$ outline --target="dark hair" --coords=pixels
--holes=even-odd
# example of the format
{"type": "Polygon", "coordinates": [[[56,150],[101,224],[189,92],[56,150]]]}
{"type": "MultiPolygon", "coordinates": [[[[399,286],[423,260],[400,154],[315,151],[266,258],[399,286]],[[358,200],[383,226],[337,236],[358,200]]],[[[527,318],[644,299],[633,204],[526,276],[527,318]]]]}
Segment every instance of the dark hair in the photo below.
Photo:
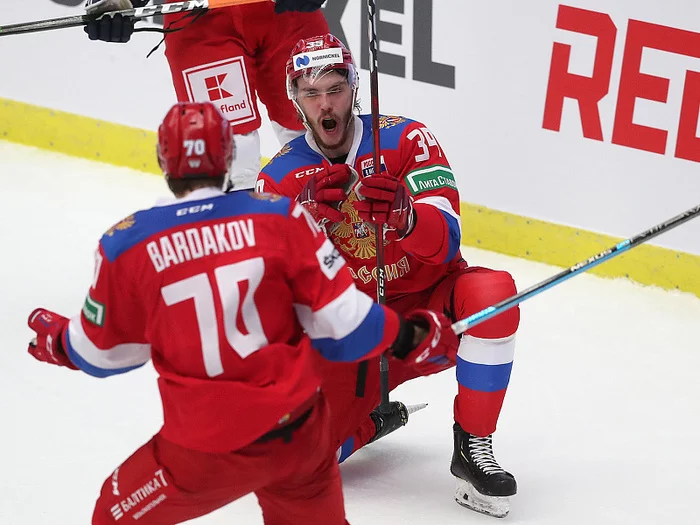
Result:
{"type": "Polygon", "coordinates": [[[213,187],[218,189],[222,189],[225,181],[225,174],[214,177],[207,175],[189,175],[184,178],[166,178],[166,181],[170,190],[176,197],[180,197],[189,192],[202,188],[213,187]]]}

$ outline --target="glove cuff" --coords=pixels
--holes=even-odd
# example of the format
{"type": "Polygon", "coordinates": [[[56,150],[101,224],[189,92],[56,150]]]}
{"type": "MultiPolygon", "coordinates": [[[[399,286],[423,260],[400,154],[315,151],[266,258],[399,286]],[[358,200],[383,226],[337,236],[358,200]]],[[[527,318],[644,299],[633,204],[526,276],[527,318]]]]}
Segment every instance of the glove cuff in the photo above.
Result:
{"type": "Polygon", "coordinates": [[[393,356],[399,359],[405,359],[414,348],[413,340],[415,335],[415,325],[411,322],[399,317],[400,326],[399,328],[399,332],[394,342],[391,346],[391,352],[393,356]]]}

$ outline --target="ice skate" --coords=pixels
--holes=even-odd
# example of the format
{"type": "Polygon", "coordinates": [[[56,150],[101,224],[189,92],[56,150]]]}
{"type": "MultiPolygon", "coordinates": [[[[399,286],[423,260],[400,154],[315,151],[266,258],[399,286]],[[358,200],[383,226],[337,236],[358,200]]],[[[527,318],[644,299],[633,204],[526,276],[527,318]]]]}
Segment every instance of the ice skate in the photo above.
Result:
{"type": "Polygon", "coordinates": [[[500,467],[493,454],[492,445],[492,435],[481,437],[472,435],[464,431],[459,424],[455,423],[453,428],[454,436],[454,449],[451,466],[451,472],[457,479],[455,499],[461,505],[481,513],[496,517],[505,517],[510,509],[509,496],[515,495],[517,491],[517,485],[514,476],[500,467]]]}

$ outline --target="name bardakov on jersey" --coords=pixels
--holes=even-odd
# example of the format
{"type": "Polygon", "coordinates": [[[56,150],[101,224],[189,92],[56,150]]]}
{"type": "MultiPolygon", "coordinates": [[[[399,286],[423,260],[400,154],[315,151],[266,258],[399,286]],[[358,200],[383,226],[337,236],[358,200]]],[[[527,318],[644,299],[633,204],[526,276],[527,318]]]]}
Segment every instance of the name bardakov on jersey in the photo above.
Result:
{"type": "Polygon", "coordinates": [[[200,258],[210,255],[234,251],[247,247],[255,246],[255,238],[254,227],[252,219],[230,221],[226,223],[189,229],[162,236],[156,240],[148,243],[146,247],[147,251],[156,271],[160,272],[173,265],[200,258]]]}

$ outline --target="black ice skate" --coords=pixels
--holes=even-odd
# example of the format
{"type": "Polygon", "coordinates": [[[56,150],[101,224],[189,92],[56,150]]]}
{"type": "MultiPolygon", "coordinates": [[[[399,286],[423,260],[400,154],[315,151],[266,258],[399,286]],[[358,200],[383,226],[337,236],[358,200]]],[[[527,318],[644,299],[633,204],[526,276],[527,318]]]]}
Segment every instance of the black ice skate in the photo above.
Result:
{"type": "Polygon", "coordinates": [[[502,469],[495,459],[492,448],[492,435],[485,437],[478,437],[465,432],[459,424],[455,423],[453,428],[454,436],[454,448],[451,466],[451,472],[457,479],[455,498],[459,504],[481,513],[496,517],[505,517],[508,513],[510,507],[508,497],[517,494],[517,485],[514,476],[502,469]]]}

